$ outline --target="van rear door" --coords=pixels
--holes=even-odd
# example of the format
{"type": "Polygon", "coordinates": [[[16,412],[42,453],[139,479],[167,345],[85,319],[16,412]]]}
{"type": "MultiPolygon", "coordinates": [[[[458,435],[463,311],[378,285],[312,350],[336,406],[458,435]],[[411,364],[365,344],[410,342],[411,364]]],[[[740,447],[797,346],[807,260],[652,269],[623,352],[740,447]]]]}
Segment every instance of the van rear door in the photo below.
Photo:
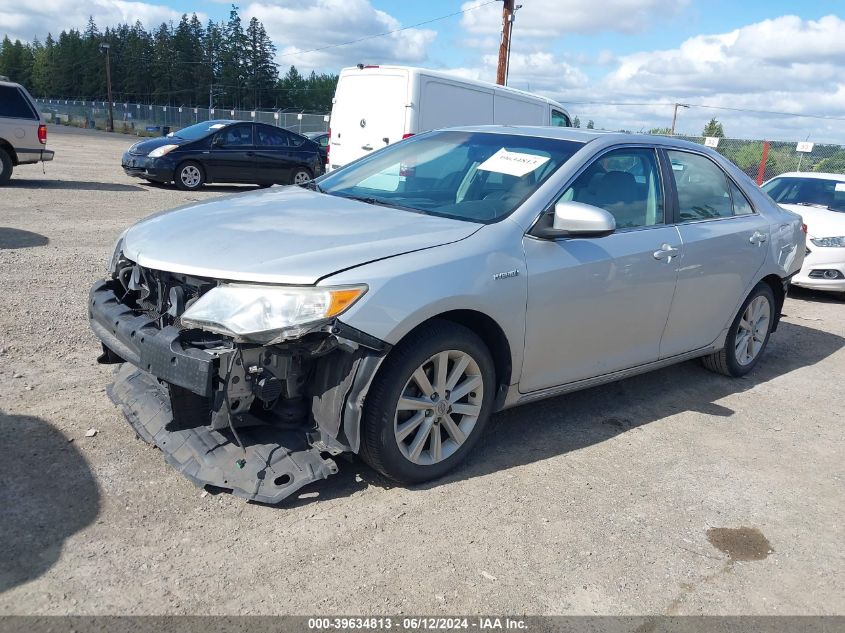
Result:
{"type": "Polygon", "coordinates": [[[338,84],[331,119],[331,148],[329,156],[332,168],[340,167],[378,149],[402,139],[405,131],[406,107],[409,103],[408,84],[408,71],[400,69],[353,69],[342,72],[338,84]]]}

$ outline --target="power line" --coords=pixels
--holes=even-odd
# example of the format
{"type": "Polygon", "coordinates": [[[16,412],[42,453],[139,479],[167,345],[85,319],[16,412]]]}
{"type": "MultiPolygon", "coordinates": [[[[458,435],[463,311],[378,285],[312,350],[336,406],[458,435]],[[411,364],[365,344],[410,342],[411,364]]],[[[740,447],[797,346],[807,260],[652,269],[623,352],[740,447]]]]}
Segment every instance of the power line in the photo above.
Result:
{"type": "MultiPolygon", "coordinates": [[[[836,117],[827,115],[807,114],[790,112],[762,110],[689,103],[683,105],[700,108],[741,112],[757,114],[763,114],[809,118],[837,121],[845,121],[845,117],[836,117]]],[[[641,106],[673,107],[675,103],[653,102],[618,102],[596,101],[568,101],[567,103],[573,105],[594,105],[617,106],[641,106]]]]}
{"type": "Polygon", "coordinates": [[[313,52],[318,52],[326,50],[358,43],[372,39],[390,35],[410,29],[440,21],[466,13],[500,1],[501,0],[489,0],[466,9],[428,20],[404,27],[381,33],[367,36],[357,39],[345,42],[281,55],[277,55],[277,58],[281,58],[301,55],[313,52]]]}

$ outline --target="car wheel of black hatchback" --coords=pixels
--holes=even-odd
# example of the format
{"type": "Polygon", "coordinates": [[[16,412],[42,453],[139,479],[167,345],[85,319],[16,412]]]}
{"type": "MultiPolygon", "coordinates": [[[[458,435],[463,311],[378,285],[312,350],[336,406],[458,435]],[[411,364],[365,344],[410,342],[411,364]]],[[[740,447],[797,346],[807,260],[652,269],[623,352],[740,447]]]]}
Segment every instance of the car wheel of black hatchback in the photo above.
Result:
{"type": "Polygon", "coordinates": [[[177,187],[182,190],[194,190],[198,189],[203,185],[205,178],[202,167],[197,163],[193,161],[186,161],[178,166],[176,172],[174,180],[177,187]]]}
{"type": "Polygon", "coordinates": [[[297,169],[292,177],[291,184],[298,185],[303,185],[312,180],[312,176],[310,171],[306,169],[297,169]]]}

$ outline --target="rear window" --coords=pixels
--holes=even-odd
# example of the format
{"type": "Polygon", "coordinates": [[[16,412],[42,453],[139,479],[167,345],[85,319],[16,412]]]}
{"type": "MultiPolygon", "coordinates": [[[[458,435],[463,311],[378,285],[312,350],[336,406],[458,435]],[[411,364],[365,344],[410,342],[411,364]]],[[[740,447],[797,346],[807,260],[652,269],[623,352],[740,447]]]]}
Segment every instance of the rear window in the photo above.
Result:
{"type": "Polygon", "coordinates": [[[9,118],[15,118],[37,120],[38,118],[36,113],[31,106],[29,101],[17,87],[11,86],[0,86],[0,117],[9,118]]]}

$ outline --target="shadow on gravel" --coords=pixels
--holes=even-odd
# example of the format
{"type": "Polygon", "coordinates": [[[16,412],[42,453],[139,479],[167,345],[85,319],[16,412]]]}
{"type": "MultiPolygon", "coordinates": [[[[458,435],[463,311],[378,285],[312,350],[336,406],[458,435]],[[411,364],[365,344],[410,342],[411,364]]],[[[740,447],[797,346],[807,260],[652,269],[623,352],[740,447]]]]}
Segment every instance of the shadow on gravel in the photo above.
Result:
{"type": "Polygon", "coordinates": [[[795,286],[791,286],[789,290],[789,298],[817,303],[841,304],[845,305],[845,294],[841,293],[818,291],[795,286]]]}
{"type": "Polygon", "coordinates": [[[135,185],[89,181],[41,180],[31,180],[12,178],[6,186],[7,188],[30,189],[71,190],[99,191],[118,192],[127,192],[146,191],[143,187],[135,185]]]}
{"type": "Polygon", "coordinates": [[[40,234],[20,229],[5,227],[0,227],[0,249],[20,249],[43,246],[49,243],[49,238],[40,234]]]}
{"type": "Polygon", "coordinates": [[[730,395],[740,393],[801,368],[816,364],[845,346],[845,338],[820,330],[782,321],[757,367],[744,378],[731,378],[708,372],[697,359],[621,381],[507,410],[494,416],[481,441],[466,463],[455,472],[429,486],[475,477],[499,470],[538,461],[596,444],[632,429],[683,411],[693,411],[720,417],[730,417],[736,412],[716,402],[730,395]]]}
{"type": "Polygon", "coordinates": [[[0,549],[0,593],[44,574],[58,560],[65,540],[94,521],[99,512],[100,496],[93,474],[79,450],[46,421],[38,417],[10,415],[0,411],[0,531],[2,542],[0,549]]]}
{"type": "MultiPolygon", "coordinates": [[[[736,379],[714,374],[704,369],[697,359],[617,382],[521,406],[498,413],[492,419],[479,443],[466,462],[444,478],[408,488],[422,490],[542,460],[603,442],[632,429],[684,411],[694,411],[717,417],[730,417],[736,412],[716,402],[730,395],[740,393],[801,368],[817,363],[845,346],[845,338],[820,330],[781,321],[760,363],[748,376],[736,379]]],[[[358,456],[342,455],[338,457],[339,473],[303,488],[300,492],[271,508],[288,509],[350,496],[371,486],[389,488],[398,486],[371,469],[358,456]]]]}

